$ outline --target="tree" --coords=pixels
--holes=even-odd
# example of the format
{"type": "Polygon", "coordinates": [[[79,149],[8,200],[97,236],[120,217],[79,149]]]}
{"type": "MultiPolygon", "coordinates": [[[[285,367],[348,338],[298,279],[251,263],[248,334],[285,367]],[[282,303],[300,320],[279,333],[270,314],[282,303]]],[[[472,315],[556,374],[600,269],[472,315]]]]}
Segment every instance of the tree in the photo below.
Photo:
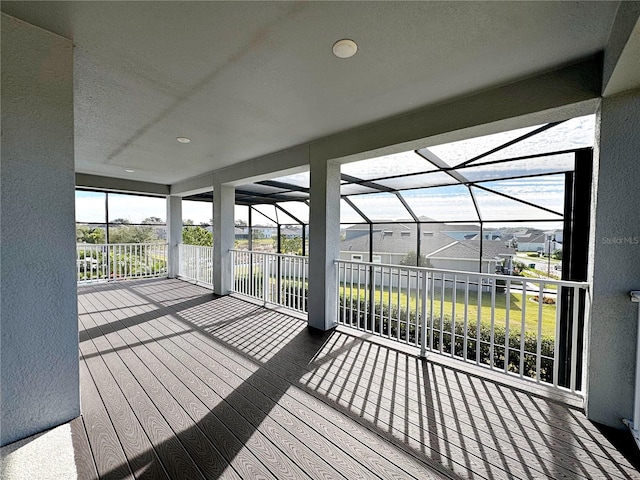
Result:
{"type": "Polygon", "coordinates": [[[410,266],[431,267],[430,261],[425,255],[421,255],[419,264],[418,265],[417,253],[414,251],[409,251],[403,258],[400,262],[401,265],[410,266]]]}
{"type": "Polygon", "coordinates": [[[552,258],[559,260],[562,260],[562,249],[556,249],[552,254],[552,258]]]}
{"type": "MultiPolygon", "coordinates": [[[[236,219],[234,223],[235,223],[235,226],[247,226],[247,222],[241,219],[236,219]]],[[[213,221],[210,222],[213,223],[213,221]]]]}
{"type": "Polygon", "coordinates": [[[118,218],[113,220],[109,223],[114,224],[130,224],[131,222],[127,219],[122,218],[118,218]]]}
{"type": "Polygon", "coordinates": [[[193,220],[189,219],[183,219],[183,225],[187,225],[189,226],[194,225],[194,224],[193,220]]]}
{"type": "Polygon", "coordinates": [[[153,227],[149,226],[127,225],[123,225],[109,231],[110,243],[114,244],[121,243],[151,243],[158,240],[153,227]]]}
{"type": "Polygon", "coordinates": [[[76,230],[76,239],[78,243],[97,244],[102,244],[106,243],[105,235],[105,231],[101,228],[93,228],[86,226],[78,226],[76,230]]]}
{"type": "MultiPolygon", "coordinates": [[[[286,237],[281,235],[281,253],[291,254],[298,255],[302,255],[302,237],[286,237]]],[[[277,239],[274,239],[274,247],[277,248],[277,239]]]]}
{"type": "Polygon", "coordinates": [[[252,231],[251,236],[252,234],[252,239],[256,240],[259,239],[264,239],[265,237],[265,235],[263,231],[262,230],[258,230],[254,228],[252,231]]]}
{"type": "Polygon", "coordinates": [[[200,226],[184,226],[182,233],[182,240],[183,244],[191,245],[206,246],[213,246],[213,240],[212,233],[205,229],[200,226]]]}

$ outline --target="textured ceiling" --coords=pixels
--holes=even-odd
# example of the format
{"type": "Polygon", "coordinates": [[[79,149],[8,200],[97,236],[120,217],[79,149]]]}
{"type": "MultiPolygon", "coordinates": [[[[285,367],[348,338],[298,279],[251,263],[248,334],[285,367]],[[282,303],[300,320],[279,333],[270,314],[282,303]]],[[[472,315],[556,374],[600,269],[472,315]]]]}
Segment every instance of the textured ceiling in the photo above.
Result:
{"type": "Polygon", "coordinates": [[[82,172],[163,183],[172,183],[248,159],[270,153],[417,108],[475,92],[567,64],[603,50],[618,6],[615,2],[135,2],[1,2],[2,11],[74,40],[75,46],[76,170],[82,172]],[[331,52],[332,43],[344,37],[358,41],[359,52],[349,60],[336,59],[331,52]],[[184,146],[174,140],[179,136],[191,137],[192,143],[184,146]],[[137,170],[132,174],[124,172],[125,167],[137,170]]]}

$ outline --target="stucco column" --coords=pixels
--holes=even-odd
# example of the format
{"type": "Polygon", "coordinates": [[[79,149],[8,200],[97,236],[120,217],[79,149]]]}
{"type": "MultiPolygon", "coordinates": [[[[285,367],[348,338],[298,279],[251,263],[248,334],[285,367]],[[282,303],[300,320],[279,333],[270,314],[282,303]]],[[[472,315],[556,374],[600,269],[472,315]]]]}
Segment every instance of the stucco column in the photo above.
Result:
{"type": "Polygon", "coordinates": [[[640,202],[639,198],[640,172],[640,89],[625,94],[603,99],[599,114],[594,167],[594,189],[591,225],[589,277],[592,281],[590,322],[588,352],[588,390],[587,415],[592,420],[616,427],[622,427],[621,418],[632,419],[633,411],[638,305],[630,301],[629,291],[640,289],[640,202]]]}
{"type": "Polygon", "coordinates": [[[3,14],[1,18],[1,102],[2,154],[0,162],[0,353],[0,444],[4,445],[63,423],[79,415],[78,321],[76,280],[73,72],[73,47],[70,41],[3,14]]]}
{"type": "Polygon", "coordinates": [[[234,220],[235,198],[235,187],[221,184],[214,179],[213,201],[213,257],[214,279],[214,293],[220,295],[224,295],[228,294],[232,284],[231,271],[231,255],[229,250],[234,248],[234,220]]]}
{"type": "Polygon", "coordinates": [[[168,255],[168,278],[176,278],[179,273],[179,246],[182,242],[182,197],[169,195],[167,198],[167,233],[168,255]]]}
{"type": "Polygon", "coordinates": [[[340,225],[340,165],[320,159],[310,161],[310,171],[309,266],[308,323],[310,327],[324,331],[335,327],[337,323],[337,304],[338,300],[336,268],[335,261],[339,255],[340,225]]]}

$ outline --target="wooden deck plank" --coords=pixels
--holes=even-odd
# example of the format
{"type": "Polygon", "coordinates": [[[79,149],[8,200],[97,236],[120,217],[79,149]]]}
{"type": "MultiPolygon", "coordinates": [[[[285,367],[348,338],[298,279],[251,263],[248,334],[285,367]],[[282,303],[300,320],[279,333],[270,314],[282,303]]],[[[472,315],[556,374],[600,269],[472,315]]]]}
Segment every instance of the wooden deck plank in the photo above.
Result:
{"type": "Polygon", "coordinates": [[[438,362],[422,361],[409,354],[340,331],[317,338],[306,333],[306,324],[286,315],[231,297],[214,298],[208,290],[176,280],[153,280],[93,286],[81,296],[94,323],[86,329],[103,352],[110,351],[108,368],[117,382],[125,373],[123,367],[142,389],[149,402],[171,420],[174,437],[180,424],[227,461],[227,470],[214,474],[217,479],[236,473],[243,479],[262,472],[281,479],[291,471],[313,478],[424,478],[438,467],[452,478],[640,478],[639,474],[579,410],[486,377],[438,362]],[[232,442],[225,447],[214,439],[219,432],[232,442]],[[280,471],[270,461],[288,464],[280,471]],[[256,468],[242,469],[245,459],[256,468]]]}
{"type": "MultiPolygon", "coordinates": [[[[369,385],[364,385],[365,393],[357,397],[362,398],[365,394],[381,395],[386,404],[387,410],[390,411],[396,406],[404,404],[401,391],[410,385],[415,386],[419,382],[411,382],[405,381],[405,376],[395,375],[393,378],[393,385],[386,385],[384,375],[378,376],[374,373],[376,376],[373,381],[369,381],[369,385]],[[401,392],[389,398],[389,393],[395,390],[399,390],[401,392]]],[[[560,469],[566,469],[573,470],[582,474],[589,474],[582,462],[583,461],[574,461],[573,457],[562,452],[568,450],[571,452],[575,451],[575,446],[567,447],[560,442],[555,442],[557,448],[548,452],[546,458],[538,458],[546,455],[540,455],[540,448],[532,448],[532,455],[524,455],[530,459],[534,459],[535,463],[543,470],[547,468],[548,461],[552,461],[556,463],[560,469]]],[[[350,370],[355,365],[352,362],[348,369],[348,362],[344,362],[344,357],[341,363],[331,363],[327,366],[316,369],[313,373],[318,376],[324,371],[322,376],[324,381],[329,368],[333,369],[336,375],[340,376],[342,384],[341,391],[345,393],[350,393],[344,390],[346,385],[349,381],[346,376],[350,370]]],[[[601,459],[596,465],[601,468],[605,466],[611,467],[612,471],[620,470],[618,477],[627,478],[627,473],[634,473],[633,467],[616,464],[607,465],[610,461],[607,459],[601,459]]],[[[486,428],[493,429],[497,426],[494,430],[498,432],[498,440],[500,437],[499,433],[503,432],[504,436],[511,437],[512,429],[504,429],[504,425],[499,424],[504,421],[504,415],[497,413],[494,418],[500,421],[487,422],[486,428]]],[[[358,366],[359,377],[364,372],[370,371],[384,370],[384,368],[376,370],[376,366],[367,365],[367,359],[362,360],[362,355],[359,355],[361,362],[358,366]]],[[[466,424],[472,427],[476,430],[478,429],[474,424],[483,416],[488,420],[486,409],[479,406],[476,409],[476,413],[481,413],[481,417],[475,415],[470,417],[472,422],[466,424]]],[[[487,398],[492,398],[489,394],[485,399],[476,391],[471,394],[472,399],[480,402],[479,405],[487,405],[487,398]]],[[[533,422],[528,422],[531,428],[521,436],[521,440],[528,441],[530,433],[537,433],[533,422]]],[[[446,378],[442,381],[449,392],[443,396],[446,400],[450,398],[452,388],[450,380],[446,378]]],[[[560,434],[571,440],[575,439],[572,431],[565,432],[564,428],[559,430],[560,434]]],[[[504,447],[509,451],[513,442],[513,438],[502,438],[505,440],[504,447]]],[[[543,440],[541,446],[549,447],[549,437],[548,433],[540,438],[543,440]]],[[[459,412],[451,413],[451,412],[447,415],[452,418],[459,418],[459,412]]],[[[464,394],[461,403],[468,407],[469,403],[464,394]]],[[[516,454],[521,461],[524,461],[520,451],[512,452],[512,454],[516,454]]],[[[402,370],[397,364],[393,364],[393,369],[398,371],[402,370]]],[[[579,442],[580,453],[584,452],[582,449],[584,440],[579,442]]],[[[590,459],[590,454],[583,454],[583,458],[590,459]]],[[[519,421],[520,416],[514,415],[515,422],[519,421]]],[[[410,404],[415,401],[412,397],[407,400],[410,404]]],[[[495,385],[491,382],[483,382],[483,384],[495,385]]],[[[581,429],[577,423],[574,427],[574,432],[577,427],[581,429]]],[[[414,374],[411,378],[420,378],[414,374]]],[[[551,442],[556,440],[551,435],[551,442]]],[[[544,427],[548,427],[548,423],[544,423],[544,427]]],[[[334,376],[331,376],[333,382],[335,382],[334,376]]],[[[218,333],[223,337],[223,332],[218,333]]],[[[547,453],[545,448],[542,453],[547,453]]],[[[486,429],[482,428],[479,430],[483,431],[486,429]]],[[[227,338],[226,340],[234,343],[227,338]]],[[[352,396],[349,401],[353,400],[352,396]]],[[[407,357],[403,353],[402,356],[407,357]]],[[[413,405],[414,409],[417,406],[413,405]]],[[[506,416],[508,417],[508,411],[506,416]]]]}
{"type": "MultiPolygon", "coordinates": [[[[227,447],[226,452],[230,458],[234,458],[245,449],[241,441],[232,436],[232,431],[239,432],[243,430],[250,431],[252,426],[237,424],[245,420],[236,412],[230,410],[231,416],[221,414],[222,410],[232,408],[226,403],[235,403],[222,397],[203,383],[196,386],[199,396],[195,395],[186,385],[193,386],[195,382],[192,372],[186,369],[169,354],[163,355],[164,350],[155,348],[156,341],[147,336],[150,341],[144,347],[138,347],[134,350],[139,357],[157,376],[165,385],[169,385],[172,392],[176,392],[181,404],[187,406],[191,409],[199,403],[202,405],[194,413],[195,418],[200,418],[200,424],[215,422],[216,428],[212,432],[210,439],[218,443],[220,433],[226,436],[222,443],[228,444],[233,441],[233,445],[227,447]],[[216,417],[221,416],[232,422],[230,430],[216,417]],[[202,398],[209,400],[212,397],[216,397],[216,403],[202,402],[202,398]]],[[[244,479],[248,476],[255,477],[257,471],[264,466],[254,458],[251,466],[243,471],[244,479]]],[[[133,336],[139,342],[142,338],[141,327],[131,327],[131,331],[136,330],[137,335],[133,336]]],[[[338,476],[337,471],[330,474],[321,475],[317,472],[316,478],[332,478],[338,476]]],[[[311,471],[317,469],[317,465],[309,465],[311,471]]],[[[263,475],[272,475],[266,469],[263,475]]],[[[294,449],[299,449],[302,445],[296,445],[294,449]]],[[[299,443],[295,438],[289,440],[299,443]]],[[[124,330],[119,332],[124,335],[124,330]]],[[[277,455],[272,457],[277,460],[277,455]]],[[[316,459],[321,463],[321,459],[316,459]]]]}
{"type": "MultiPolygon", "coordinates": [[[[397,471],[402,476],[406,476],[406,473],[402,474],[397,468],[396,466],[390,463],[385,459],[383,459],[381,464],[386,465],[386,468],[379,468],[378,474],[385,478],[393,478],[393,471],[397,471]],[[388,470],[391,466],[392,470],[388,470]]],[[[415,473],[418,478],[424,478],[429,474],[425,469],[427,466],[423,464],[418,468],[416,469],[415,473]]],[[[179,338],[167,331],[163,331],[161,336],[170,337],[172,341],[180,341],[179,338]]],[[[367,458],[367,454],[363,455],[360,451],[356,456],[362,458],[367,458]]],[[[174,328],[171,332],[175,333],[179,330],[175,330],[175,324],[169,323],[169,326],[174,328]]],[[[377,455],[374,449],[373,451],[369,451],[368,456],[377,455]]],[[[214,369],[218,366],[215,362],[211,365],[214,369]]],[[[189,350],[191,345],[185,344],[186,349],[189,350]]],[[[290,387],[291,387],[290,383],[283,391],[290,387]]],[[[402,462],[402,459],[399,459],[400,464],[407,462],[402,462]]],[[[352,443],[354,439],[351,439],[348,443],[352,443]]],[[[280,397],[281,393],[275,396],[280,397]]],[[[371,474],[370,474],[365,477],[371,477],[371,474]]],[[[393,454],[391,452],[392,457],[393,459],[393,454]]],[[[144,325],[148,327],[148,324],[144,325]]]]}
{"type": "MultiPolygon", "coordinates": [[[[185,350],[192,350],[192,345],[201,347],[202,351],[205,355],[205,359],[208,358],[212,359],[211,367],[215,369],[215,364],[219,362],[223,363],[229,368],[234,368],[234,366],[240,363],[240,359],[234,358],[228,358],[227,361],[216,356],[216,351],[210,349],[211,345],[207,341],[207,339],[199,338],[194,334],[190,334],[189,342],[182,345],[185,350]]],[[[424,469],[433,468],[434,464],[430,461],[421,465],[412,464],[410,470],[406,457],[404,460],[391,452],[386,453],[401,466],[403,465],[418,478],[423,478],[429,473],[424,469]]],[[[385,478],[392,476],[384,455],[382,461],[385,465],[380,465],[377,470],[377,474],[385,478]]],[[[273,371],[264,372],[261,376],[265,377],[268,381],[275,384],[276,381],[284,379],[282,377],[278,378],[273,371]]],[[[367,452],[356,452],[355,457],[366,458],[367,454],[371,460],[371,455],[375,455],[375,450],[367,452]]],[[[287,391],[291,395],[291,383],[285,381],[281,386],[282,391],[287,391]]],[[[368,437],[375,440],[381,447],[380,438],[368,437]]],[[[309,401],[309,396],[304,396],[302,401],[309,401]]],[[[353,435],[357,438],[363,433],[357,434],[353,435]]],[[[177,341],[186,341],[183,339],[177,339],[177,341]]],[[[282,393],[276,393],[276,397],[282,393]]],[[[318,404],[314,402],[316,409],[318,404]]],[[[250,378],[254,379],[255,375],[250,378]]],[[[338,421],[339,424],[344,422],[338,421]]]]}
{"type": "MultiPolygon", "coordinates": [[[[514,474],[513,468],[510,460],[516,460],[519,464],[528,465],[525,461],[537,463],[537,456],[524,451],[524,459],[522,453],[514,451],[510,441],[504,442],[503,449],[509,451],[513,455],[511,459],[504,457],[503,452],[496,452],[493,459],[496,462],[507,468],[510,474],[514,474]]],[[[383,425],[387,430],[393,430],[392,424],[388,421],[384,421],[380,418],[380,414],[385,412],[389,413],[393,411],[393,407],[399,402],[392,403],[378,400],[373,407],[376,411],[374,421],[383,425]]],[[[371,385],[365,385],[360,387],[365,391],[357,395],[358,398],[363,399],[363,395],[371,392],[371,385]]],[[[393,414],[392,419],[401,424],[406,423],[402,415],[393,414]]],[[[471,438],[472,445],[484,445],[486,438],[482,439],[471,438]]],[[[563,475],[568,478],[572,477],[571,471],[562,471],[563,475]]],[[[322,392],[337,401],[340,399],[334,397],[330,392],[322,392]]],[[[409,425],[416,429],[419,425],[410,425],[413,421],[410,417],[409,425]]],[[[483,458],[488,458],[489,456],[486,452],[481,454],[483,458]]],[[[407,410],[406,415],[411,417],[413,412],[407,410]]],[[[336,367],[340,372],[343,368],[343,365],[339,365],[336,367]]],[[[448,429],[445,424],[442,429],[445,434],[448,429]]],[[[369,407],[366,402],[362,405],[365,410],[369,407]]],[[[544,473],[545,466],[542,463],[541,468],[544,473]]],[[[527,472],[521,472],[519,473],[527,476],[527,472]]],[[[344,389],[345,383],[342,383],[341,389],[344,389]]],[[[402,431],[403,436],[408,431],[402,431]]],[[[475,432],[480,430],[474,427],[475,432]]],[[[381,386],[380,391],[385,390],[381,386]]],[[[317,384],[314,388],[318,390],[317,384]]],[[[284,370],[289,370],[286,366],[284,370]]],[[[488,447],[489,451],[492,448],[488,447]]],[[[448,433],[455,433],[451,431],[448,433]]],[[[458,447],[462,447],[460,444],[458,447]]]]}
{"type": "Polygon", "coordinates": [[[91,318],[95,321],[92,326],[101,330],[101,348],[105,350],[117,349],[113,354],[120,358],[111,360],[114,369],[120,372],[119,376],[123,382],[137,382],[136,389],[141,388],[153,402],[154,406],[162,416],[173,433],[169,435],[169,439],[162,442],[161,447],[173,446],[183,464],[183,471],[175,472],[179,477],[198,478],[219,478],[223,473],[231,478],[240,478],[233,474],[233,470],[227,471],[228,464],[211,443],[207,441],[191,419],[185,414],[178,401],[169,395],[164,388],[147,368],[133,353],[130,348],[121,348],[127,345],[122,341],[117,333],[110,333],[112,322],[116,321],[112,316],[112,312],[107,311],[91,318]]]}
{"type": "Polygon", "coordinates": [[[117,433],[110,420],[102,399],[84,362],[80,362],[80,381],[82,386],[81,393],[81,402],[87,434],[99,478],[108,478],[133,479],[133,474],[130,469],[126,456],[118,439],[117,433]]]}
{"type": "MultiPolygon", "coordinates": [[[[284,426],[288,425],[293,431],[309,439],[321,447],[324,443],[316,439],[319,432],[311,430],[299,417],[294,417],[291,412],[279,406],[282,401],[284,390],[276,392],[271,396],[266,396],[251,384],[257,372],[245,378],[234,375],[224,376],[220,369],[220,364],[218,360],[199,352],[186,343],[181,343],[184,353],[180,352],[180,357],[186,365],[202,371],[200,365],[205,366],[204,375],[217,384],[222,391],[229,393],[240,390],[245,398],[236,400],[249,411],[248,400],[250,398],[265,411],[269,410],[269,414],[275,421],[284,426]]],[[[339,457],[333,452],[334,460],[343,460],[339,464],[344,468],[344,472],[358,473],[355,477],[351,476],[346,478],[402,478],[407,475],[394,464],[371,457],[375,452],[368,452],[369,458],[367,462],[368,470],[362,471],[362,465],[354,463],[356,458],[366,453],[357,447],[349,449],[355,454],[351,457],[343,456],[339,457]]],[[[421,472],[424,478],[428,477],[428,472],[421,472]]],[[[287,387],[291,387],[290,383],[287,387]]]]}
{"type": "MultiPolygon", "coordinates": [[[[244,395],[244,399],[238,398],[239,401],[244,403],[243,413],[247,412],[251,406],[246,403],[250,397],[254,402],[256,398],[261,398],[266,402],[262,405],[265,410],[269,410],[269,414],[277,422],[278,419],[274,413],[274,410],[279,413],[286,412],[278,408],[277,400],[279,400],[280,394],[273,400],[268,400],[267,397],[251,387],[250,392],[244,395]]],[[[227,383],[233,380],[225,369],[220,376],[212,380],[220,387],[225,381],[227,384],[227,391],[230,395],[237,391],[246,390],[248,389],[243,387],[243,382],[247,380],[241,377],[237,377],[238,384],[236,385],[227,383]]],[[[185,357],[181,357],[185,364],[189,364],[190,368],[198,372],[202,371],[202,364],[198,364],[195,357],[185,357]]],[[[298,430],[301,424],[299,419],[291,419],[279,424],[286,428],[287,423],[290,425],[298,425],[298,430]]],[[[166,337],[171,337],[171,343],[179,340],[167,331],[163,331],[162,333],[158,332],[155,336],[166,337]]],[[[383,470],[381,473],[384,478],[393,478],[391,472],[383,470]]],[[[357,478],[372,478],[372,472],[368,472],[363,475],[361,474],[357,475],[357,478]]],[[[175,350],[171,344],[167,350],[175,354],[175,350]]],[[[216,368],[221,366],[215,362],[208,367],[216,368]]],[[[426,473],[423,469],[420,473],[422,479],[426,473]]],[[[144,327],[149,329],[151,322],[144,327]]],[[[153,324],[158,327],[155,321],[153,324]]],[[[308,436],[314,438],[312,434],[308,436]]],[[[187,343],[187,349],[190,347],[187,343]]],[[[350,478],[354,478],[352,475],[350,478]]]]}
{"type": "MultiPolygon", "coordinates": [[[[235,332],[242,332],[245,334],[244,339],[251,338],[251,331],[249,327],[249,332],[246,332],[244,326],[240,325],[236,325],[235,332]]],[[[256,349],[255,344],[244,351],[248,351],[250,353],[256,349]]],[[[279,336],[277,324],[272,330],[277,332],[275,333],[279,336]]],[[[546,463],[540,462],[538,463],[542,465],[540,468],[544,469],[546,467],[546,463]]],[[[584,469],[582,469],[582,464],[577,468],[583,473],[585,473],[584,469]]],[[[225,340],[232,344],[234,343],[232,339],[226,338],[225,340]]],[[[624,472],[622,472],[621,475],[626,478],[629,476],[624,472]]],[[[223,332],[218,331],[217,334],[223,337],[223,332]]],[[[536,449],[532,449],[534,454],[537,454],[536,449]]],[[[557,467],[562,471],[562,466],[557,467]]],[[[377,384],[376,382],[373,382],[373,386],[377,384]]],[[[253,329],[257,328],[254,324],[253,329]]],[[[617,470],[614,466],[613,471],[617,470]]],[[[448,389],[451,389],[450,385],[448,389]]],[[[237,333],[234,334],[237,336],[237,333]]],[[[237,347],[239,346],[235,345],[237,347]]]]}
{"type": "MultiPolygon", "coordinates": [[[[460,384],[460,379],[470,377],[464,373],[427,362],[428,370],[423,372],[424,366],[419,362],[409,362],[414,370],[405,375],[399,375],[397,389],[413,388],[422,382],[408,382],[405,378],[419,378],[427,376],[434,389],[441,388],[446,389],[447,394],[438,396],[450,409],[454,403],[465,404],[473,414],[471,418],[476,418],[480,415],[486,416],[488,425],[503,425],[504,431],[515,432],[515,437],[523,441],[534,441],[533,451],[540,452],[540,448],[548,448],[555,461],[563,459],[563,452],[568,454],[563,461],[571,462],[570,455],[578,455],[579,463],[583,461],[601,468],[606,468],[612,471],[620,470],[619,476],[626,479],[628,474],[635,474],[635,470],[619,453],[616,459],[597,453],[603,451],[601,445],[607,441],[596,431],[600,438],[595,441],[593,436],[594,426],[580,422],[567,422],[564,428],[550,425],[546,421],[526,415],[522,411],[516,412],[510,407],[511,403],[505,398],[504,391],[515,401],[526,400],[533,408],[552,403],[524,392],[519,392],[501,385],[472,376],[468,388],[463,388],[460,384]],[[502,397],[500,404],[495,401],[495,397],[502,397]]],[[[375,378],[371,386],[386,395],[392,390],[386,386],[381,378],[375,378]]],[[[581,412],[569,407],[564,407],[566,415],[585,419],[581,412]]],[[[375,376],[375,368],[367,365],[364,359],[358,365],[358,371],[373,371],[375,376]]],[[[580,470],[581,465],[572,465],[580,470]]],[[[556,408],[562,406],[554,404],[556,408]]],[[[323,370],[319,369],[318,374],[323,370]]]]}
{"type": "MultiPolygon", "coordinates": [[[[380,415],[380,406],[376,404],[371,404],[371,409],[365,401],[362,408],[354,412],[351,405],[341,405],[352,415],[356,414],[361,418],[395,436],[399,441],[403,441],[417,451],[423,452],[431,450],[439,457],[446,457],[450,459],[446,464],[457,473],[464,474],[464,470],[469,467],[473,468],[474,473],[487,477],[514,478],[519,471],[518,465],[507,466],[507,471],[495,464],[497,460],[494,457],[494,463],[486,463],[487,454],[479,455],[472,450],[478,445],[475,440],[470,449],[465,449],[450,438],[446,438],[440,434],[436,437],[439,441],[435,444],[426,445],[416,440],[416,428],[405,429],[399,436],[389,423],[384,421],[380,415]],[[465,465],[462,471],[455,467],[453,460],[465,458],[465,465]],[[446,455],[442,455],[445,446],[449,450],[446,455]]],[[[292,376],[290,371],[295,371],[294,367],[283,365],[269,365],[271,378],[276,375],[294,382],[298,375],[292,376]]],[[[312,393],[320,398],[324,398],[335,401],[340,404],[330,392],[315,388],[311,388],[312,393]]],[[[404,424],[403,419],[397,420],[404,424]]]]}
{"type": "MultiPolygon", "coordinates": [[[[156,398],[149,397],[117,354],[113,352],[105,363],[110,373],[119,387],[124,393],[154,447],[166,470],[171,478],[204,478],[203,474],[199,469],[162,414],[155,406],[156,398]]],[[[113,349],[108,342],[100,335],[95,335],[96,351],[109,352],[113,349]]],[[[95,328],[95,323],[91,322],[92,315],[84,319],[85,326],[89,328],[95,328]]]]}
{"type": "MultiPolygon", "coordinates": [[[[86,360],[87,366],[104,400],[105,407],[116,430],[124,452],[132,472],[139,478],[160,479],[168,477],[150,442],[130,407],[124,395],[116,383],[103,360],[99,355],[86,360]]],[[[93,342],[89,340],[81,345],[81,355],[89,355],[96,352],[93,342]]]]}
{"type": "Polygon", "coordinates": [[[98,475],[96,465],[93,456],[82,416],[78,417],[70,422],[70,427],[71,431],[75,465],[78,478],[89,480],[98,480],[98,475]]]}
{"type": "MultiPolygon", "coordinates": [[[[313,465],[311,472],[302,472],[295,463],[287,462],[283,455],[277,448],[261,431],[254,428],[245,417],[248,412],[242,411],[243,415],[232,406],[233,400],[229,401],[218,396],[218,402],[214,405],[208,404],[207,407],[211,409],[212,414],[225,422],[228,428],[241,438],[243,442],[249,442],[252,451],[256,453],[262,461],[262,465],[269,465],[275,473],[276,478],[302,478],[311,473],[315,473],[314,478],[330,478],[338,476],[337,472],[327,476],[327,472],[313,471],[313,469],[318,470],[318,465],[313,465]]],[[[301,445],[293,445],[289,442],[288,447],[299,454],[301,445]]],[[[157,368],[163,369],[161,364],[157,360],[152,364],[157,368]]],[[[256,466],[253,466],[252,476],[256,471],[256,466]]],[[[299,444],[294,438],[289,440],[299,444]]],[[[174,382],[170,381],[170,385],[176,386],[174,382]]],[[[299,457],[298,460],[305,460],[299,457]]],[[[165,376],[167,371],[165,366],[165,376]]]]}
{"type": "MultiPolygon", "coordinates": [[[[547,436],[539,436],[540,441],[537,446],[532,445],[531,450],[535,455],[513,448],[513,445],[529,441],[532,432],[519,432],[514,423],[508,429],[502,417],[495,415],[490,419],[485,408],[474,408],[465,400],[458,402],[446,402],[451,398],[450,391],[443,395],[437,395],[438,402],[431,401],[426,407],[420,399],[420,391],[407,396],[402,390],[419,385],[421,375],[416,376],[416,382],[404,385],[400,381],[388,386],[383,380],[370,382],[364,385],[349,379],[348,374],[345,379],[341,379],[340,391],[336,393],[329,392],[341,403],[346,395],[350,406],[355,398],[364,403],[365,396],[369,394],[376,396],[376,408],[380,407],[378,415],[386,414],[388,425],[402,425],[405,416],[409,416],[409,422],[414,427],[420,428],[425,421],[447,431],[447,426],[458,422],[461,430],[471,433],[475,431],[490,432],[491,439],[495,441],[497,449],[522,462],[532,462],[544,471],[549,462],[555,462],[560,466],[579,473],[588,474],[581,461],[577,461],[574,457],[563,452],[567,451],[566,445],[556,442],[557,449],[547,450],[549,441],[547,436]],[[444,420],[440,422],[439,415],[444,415],[444,420]],[[462,410],[459,405],[465,405],[462,410]]],[[[323,369],[314,371],[307,381],[307,386],[321,391],[328,382],[326,377],[316,383],[315,378],[323,369]]],[[[339,371],[349,371],[348,367],[343,363],[333,367],[339,371]]],[[[424,392],[424,398],[429,399],[429,392],[424,392]]],[[[585,454],[583,459],[589,461],[589,457],[585,454]]],[[[358,369],[361,376],[364,369],[358,369]]],[[[471,441],[478,441],[471,437],[471,441]]],[[[422,363],[417,359],[413,359],[417,362],[422,363]]]]}

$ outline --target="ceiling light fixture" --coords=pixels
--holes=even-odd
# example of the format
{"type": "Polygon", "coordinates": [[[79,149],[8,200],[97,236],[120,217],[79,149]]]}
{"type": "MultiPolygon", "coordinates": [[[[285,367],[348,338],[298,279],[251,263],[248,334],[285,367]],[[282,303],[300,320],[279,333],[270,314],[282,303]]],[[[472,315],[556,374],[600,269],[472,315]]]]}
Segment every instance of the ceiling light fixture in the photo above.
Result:
{"type": "Polygon", "coordinates": [[[186,137],[177,137],[176,140],[180,143],[187,144],[191,142],[191,139],[186,137]]]}
{"type": "Polygon", "coordinates": [[[126,171],[125,172],[129,173],[133,173],[136,171],[133,169],[128,168],[124,170],[126,171]]]}
{"type": "Polygon", "coordinates": [[[349,58],[353,56],[357,51],[358,47],[355,41],[348,39],[341,39],[334,43],[332,50],[334,55],[339,58],[349,58]]]}

